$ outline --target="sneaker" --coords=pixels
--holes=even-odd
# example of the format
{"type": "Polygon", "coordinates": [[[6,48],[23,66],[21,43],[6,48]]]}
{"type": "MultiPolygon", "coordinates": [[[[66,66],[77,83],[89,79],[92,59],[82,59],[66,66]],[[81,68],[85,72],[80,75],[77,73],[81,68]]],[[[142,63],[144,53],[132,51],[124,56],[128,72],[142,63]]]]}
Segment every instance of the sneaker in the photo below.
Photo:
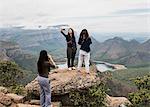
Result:
{"type": "Polygon", "coordinates": [[[73,69],[70,67],[67,69],[70,71],[73,69]]]}
{"type": "Polygon", "coordinates": [[[76,68],[74,67],[72,67],[72,70],[76,70],[76,68]]]}

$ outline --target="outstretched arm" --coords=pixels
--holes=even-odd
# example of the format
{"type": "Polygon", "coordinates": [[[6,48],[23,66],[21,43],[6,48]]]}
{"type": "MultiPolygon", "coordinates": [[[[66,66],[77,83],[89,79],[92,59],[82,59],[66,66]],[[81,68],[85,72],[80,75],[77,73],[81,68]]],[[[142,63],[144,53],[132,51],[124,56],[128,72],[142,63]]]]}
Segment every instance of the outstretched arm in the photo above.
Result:
{"type": "Polygon", "coordinates": [[[61,33],[66,37],[68,36],[63,32],[64,30],[65,29],[61,29],[61,33]]]}

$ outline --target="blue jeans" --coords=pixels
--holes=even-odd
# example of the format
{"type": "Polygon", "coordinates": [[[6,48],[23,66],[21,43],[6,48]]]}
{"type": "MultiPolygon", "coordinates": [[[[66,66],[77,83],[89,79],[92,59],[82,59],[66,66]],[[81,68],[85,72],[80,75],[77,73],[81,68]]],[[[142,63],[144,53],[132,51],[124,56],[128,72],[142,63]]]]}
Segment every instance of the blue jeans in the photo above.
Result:
{"type": "Polygon", "coordinates": [[[41,107],[49,107],[51,104],[51,91],[49,82],[48,78],[43,77],[39,76],[38,75],[38,79],[37,77],[40,87],[40,101],[41,107]]]}

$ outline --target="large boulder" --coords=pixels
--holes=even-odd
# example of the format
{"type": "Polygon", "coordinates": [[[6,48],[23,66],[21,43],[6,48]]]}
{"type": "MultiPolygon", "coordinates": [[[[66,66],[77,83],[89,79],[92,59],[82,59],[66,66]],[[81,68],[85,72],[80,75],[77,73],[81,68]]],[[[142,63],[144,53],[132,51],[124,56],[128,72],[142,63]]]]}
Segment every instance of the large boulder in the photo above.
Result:
{"type": "MultiPolygon", "coordinates": [[[[40,107],[40,101],[38,100],[33,100],[33,99],[29,101],[24,98],[26,97],[23,96],[11,93],[7,93],[7,94],[0,92],[0,107],[40,107]]],[[[52,102],[53,107],[62,107],[62,106],[61,102],[52,102]]]]}
{"type": "Polygon", "coordinates": [[[127,98],[123,97],[112,97],[108,95],[107,94],[106,100],[107,98],[107,103],[108,107],[123,107],[127,104],[131,104],[131,103],[127,98]]]}
{"type": "MultiPolygon", "coordinates": [[[[80,73],[75,70],[69,71],[65,70],[67,69],[61,70],[57,69],[59,70],[55,70],[51,72],[50,71],[49,78],[51,86],[52,96],[59,95],[63,95],[68,93],[74,90],[76,90],[85,89],[90,87],[101,82],[101,78],[97,78],[96,73],[93,69],[89,76],[87,73],[86,75],[85,70],[81,70],[83,71],[80,73]]],[[[32,82],[28,83],[25,88],[26,88],[28,94],[32,93],[32,95],[39,96],[39,89],[40,91],[39,85],[36,77],[32,82]]]]}
{"type": "MultiPolygon", "coordinates": [[[[65,69],[58,69],[50,72],[49,77],[51,90],[52,92],[52,100],[55,101],[61,101],[63,105],[71,104],[69,102],[68,93],[72,92],[73,91],[80,91],[85,90],[94,85],[98,85],[99,84],[103,81],[105,81],[106,78],[102,76],[98,76],[97,73],[97,69],[96,71],[95,67],[91,67],[91,71],[90,74],[86,74],[84,69],[82,68],[81,72],[77,72],[77,70],[68,71],[65,69]]],[[[129,100],[124,97],[110,97],[108,94],[106,98],[108,107],[118,107],[122,104],[130,103],[129,100]]],[[[32,82],[28,83],[25,88],[26,88],[28,95],[37,96],[39,97],[40,96],[39,93],[40,90],[39,85],[36,77],[32,82]]]]}
{"type": "Polygon", "coordinates": [[[1,92],[0,93],[0,104],[6,106],[10,106],[12,103],[12,101],[10,97],[5,94],[1,92]]]}
{"type": "MultiPolygon", "coordinates": [[[[18,103],[17,106],[13,106],[16,107],[42,107],[39,105],[27,104],[22,103],[18,103]]],[[[52,102],[53,107],[62,107],[60,102],[52,102]]],[[[0,107],[1,107],[1,106],[0,105],[0,107]]]]}
{"type": "Polygon", "coordinates": [[[25,100],[25,96],[19,95],[13,93],[9,93],[5,95],[9,96],[13,101],[13,102],[18,103],[23,103],[25,100]]]}

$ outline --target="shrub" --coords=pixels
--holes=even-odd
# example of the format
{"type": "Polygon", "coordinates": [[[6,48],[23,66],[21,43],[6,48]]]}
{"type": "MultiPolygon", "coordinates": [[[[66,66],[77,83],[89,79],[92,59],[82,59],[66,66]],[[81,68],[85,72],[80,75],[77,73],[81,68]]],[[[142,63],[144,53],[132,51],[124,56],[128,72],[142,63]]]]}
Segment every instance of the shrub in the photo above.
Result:
{"type": "Polygon", "coordinates": [[[7,61],[2,61],[4,62],[0,62],[0,85],[5,87],[16,86],[14,85],[19,84],[20,80],[23,76],[23,72],[21,70],[18,65],[13,62],[7,61]]]}
{"type": "Polygon", "coordinates": [[[106,89],[107,90],[104,84],[102,82],[101,84],[93,86],[90,88],[86,90],[78,91],[73,92],[69,94],[70,100],[71,98],[71,102],[75,105],[73,106],[82,107],[105,107],[106,89]]]}
{"type": "Polygon", "coordinates": [[[26,95],[27,94],[23,85],[14,85],[16,86],[11,86],[10,88],[11,92],[17,94],[22,95],[26,95]]]}
{"type": "Polygon", "coordinates": [[[139,90],[137,92],[131,93],[129,95],[129,99],[133,105],[131,106],[136,107],[148,107],[150,104],[150,75],[147,75],[143,77],[137,77],[134,81],[139,90]]]}

